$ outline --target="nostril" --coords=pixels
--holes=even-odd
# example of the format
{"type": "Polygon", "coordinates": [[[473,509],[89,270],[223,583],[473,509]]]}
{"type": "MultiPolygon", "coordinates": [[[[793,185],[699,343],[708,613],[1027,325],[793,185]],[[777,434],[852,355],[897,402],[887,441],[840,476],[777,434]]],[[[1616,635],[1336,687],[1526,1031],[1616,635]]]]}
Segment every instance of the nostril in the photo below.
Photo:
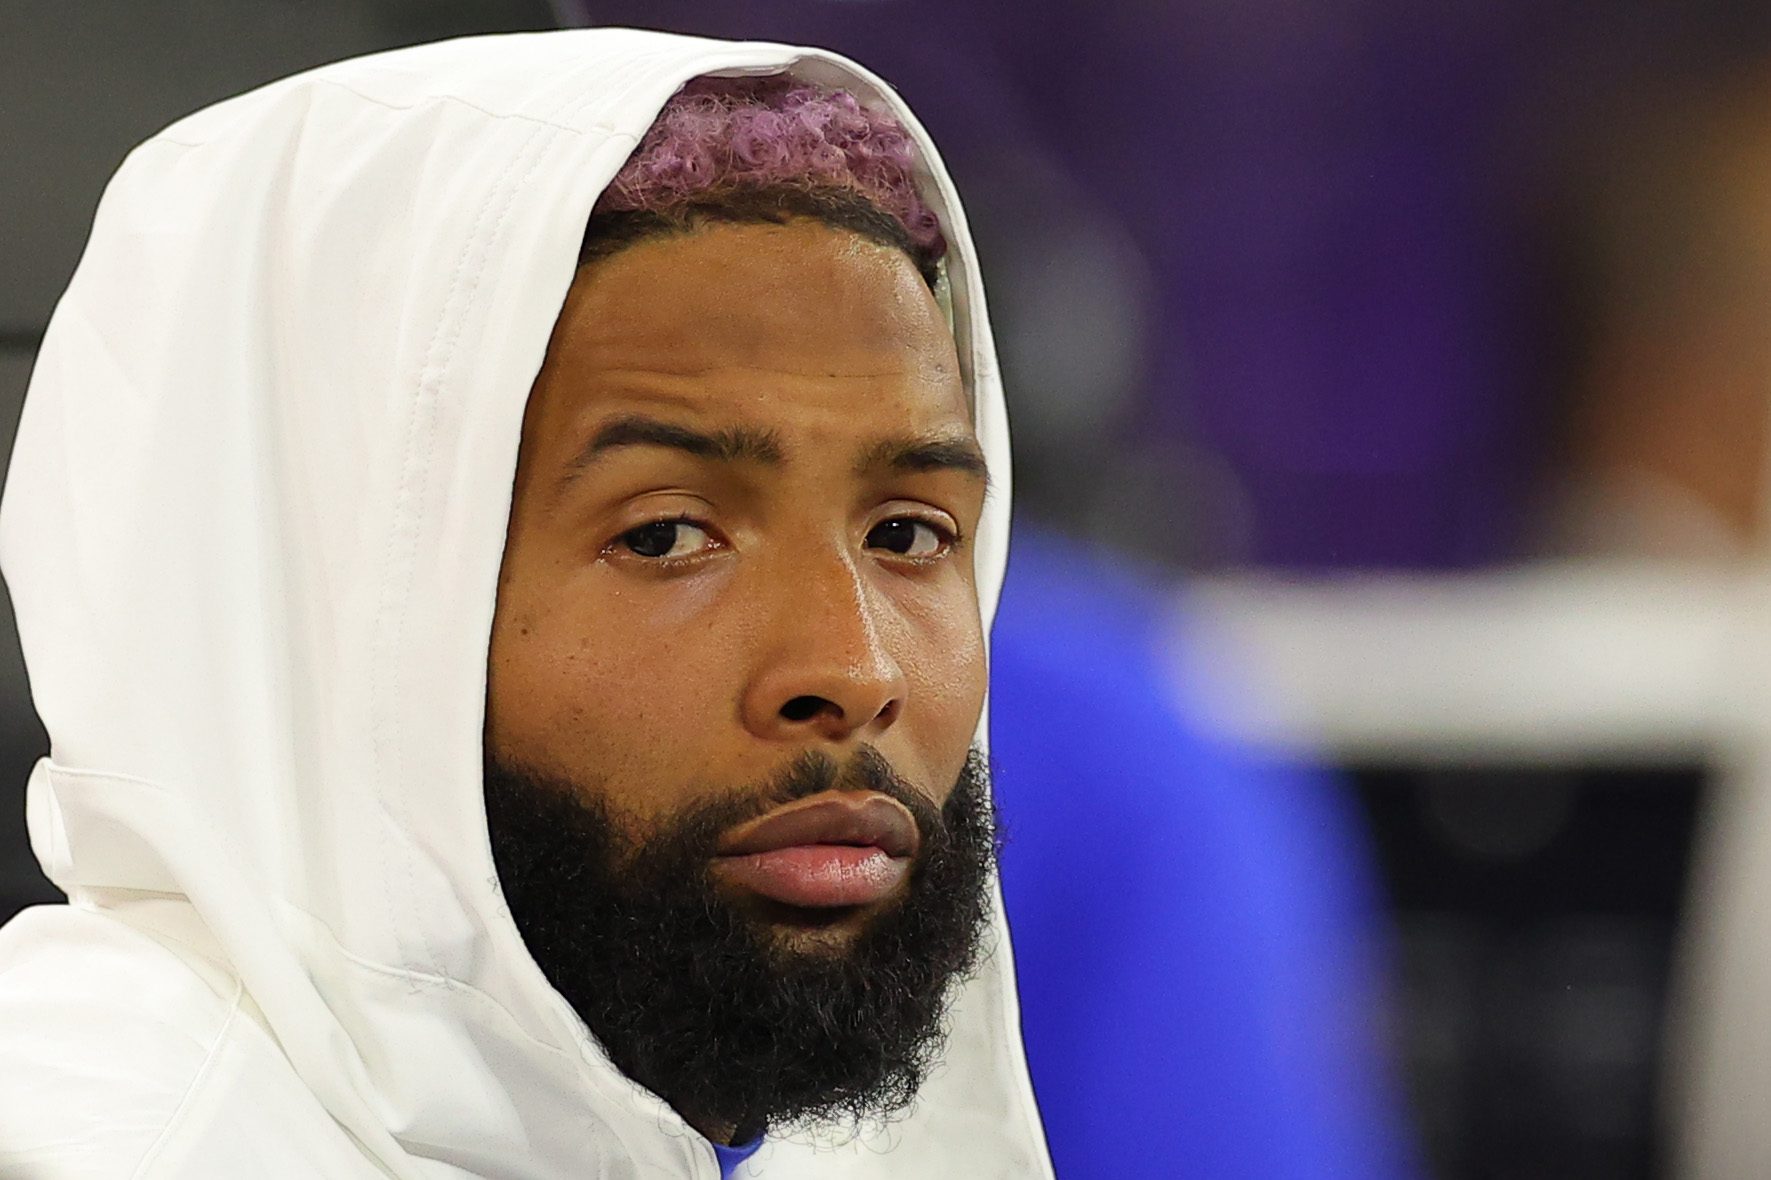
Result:
{"type": "Polygon", "coordinates": [[[829,708],[836,711],[840,716],[840,710],[829,701],[814,695],[802,695],[791,699],[780,708],[781,715],[789,721],[800,722],[809,720],[816,716],[822,709],[829,708]]]}

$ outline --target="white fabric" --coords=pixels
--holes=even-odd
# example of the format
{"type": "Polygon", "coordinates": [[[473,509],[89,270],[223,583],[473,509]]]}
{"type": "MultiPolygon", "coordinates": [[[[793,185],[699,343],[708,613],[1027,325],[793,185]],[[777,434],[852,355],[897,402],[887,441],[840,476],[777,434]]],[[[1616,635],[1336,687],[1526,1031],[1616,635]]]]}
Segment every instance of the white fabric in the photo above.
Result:
{"type": "MultiPolygon", "coordinates": [[[[783,70],[854,89],[902,117],[923,142],[930,192],[953,244],[954,317],[983,443],[999,483],[1009,458],[1001,391],[965,218],[932,146],[894,95],[867,72],[825,52],[611,29],[450,41],[332,65],[198,112],[135,149],[104,194],[87,251],[43,342],[0,512],[0,550],[53,755],[35,769],[28,800],[33,845],[71,904],[28,911],[0,932],[0,1174],[12,1180],[84,1178],[716,1178],[712,1149],[666,1106],[616,1073],[527,954],[500,898],[486,835],[479,770],[486,655],[524,401],[566,290],[588,211],[668,96],[695,74],[783,70]]],[[[958,1002],[947,1062],[911,1117],[862,1142],[773,1144],[748,1167],[763,1177],[1035,1178],[1050,1175],[1021,1053],[1006,933],[998,921],[994,958],[958,1002]]],[[[988,619],[1006,556],[1007,495],[994,499],[976,543],[988,619]]]]}

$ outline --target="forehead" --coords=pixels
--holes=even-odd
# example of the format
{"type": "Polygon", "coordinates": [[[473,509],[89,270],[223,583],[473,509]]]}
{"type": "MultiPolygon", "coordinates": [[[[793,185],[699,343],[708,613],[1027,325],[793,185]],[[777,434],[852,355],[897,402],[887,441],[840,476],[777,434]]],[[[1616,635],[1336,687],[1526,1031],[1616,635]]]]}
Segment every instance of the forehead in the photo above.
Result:
{"type": "Polygon", "coordinates": [[[778,428],[840,429],[970,427],[970,417],[952,336],[931,292],[903,252],[815,222],[795,221],[785,225],[724,225],[644,241],[581,269],[568,295],[531,400],[529,426],[540,429],[632,403],[672,406],[695,417],[765,419],[778,428]]]}

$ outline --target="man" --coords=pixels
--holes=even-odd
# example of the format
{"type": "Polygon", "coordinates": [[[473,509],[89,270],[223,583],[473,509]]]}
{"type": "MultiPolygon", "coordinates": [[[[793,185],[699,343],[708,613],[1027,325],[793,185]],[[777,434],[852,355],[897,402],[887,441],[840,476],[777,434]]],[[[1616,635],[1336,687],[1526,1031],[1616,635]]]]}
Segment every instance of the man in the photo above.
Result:
{"type": "Polygon", "coordinates": [[[1006,933],[992,903],[994,836],[981,746],[985,636],[1006,549],[1006,438],[989,334],[962,211],[931,146],[889,90],[852,64],[817,51],[601,31],[450,42],[332,66],[197,113],[136,149],[106,193],[85,258],[45,337],[0,515],[0,545],[52,753],[32,776],[32,842],[71,904],[28,911],[0,932],[0,1175],[30,1177],[710,1177],[1049,1176],[1017,1038],[1006,933]]]}

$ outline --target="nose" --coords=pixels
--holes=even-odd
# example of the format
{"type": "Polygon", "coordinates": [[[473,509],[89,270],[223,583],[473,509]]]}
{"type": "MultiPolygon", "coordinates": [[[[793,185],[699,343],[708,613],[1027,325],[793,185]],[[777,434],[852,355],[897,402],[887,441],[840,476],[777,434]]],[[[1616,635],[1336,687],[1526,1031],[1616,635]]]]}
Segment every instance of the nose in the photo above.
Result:
{"type": "Polygon", "coordinates": [[[740,705],[745,727],[764,740],[792,742],[874,740],[893,724],[904,708],[908,685],[902,670],[889,649],[889,623],[859,571],[848,560],[830,560],[815,570],[784,571],[763,651],[740,705]]]}

